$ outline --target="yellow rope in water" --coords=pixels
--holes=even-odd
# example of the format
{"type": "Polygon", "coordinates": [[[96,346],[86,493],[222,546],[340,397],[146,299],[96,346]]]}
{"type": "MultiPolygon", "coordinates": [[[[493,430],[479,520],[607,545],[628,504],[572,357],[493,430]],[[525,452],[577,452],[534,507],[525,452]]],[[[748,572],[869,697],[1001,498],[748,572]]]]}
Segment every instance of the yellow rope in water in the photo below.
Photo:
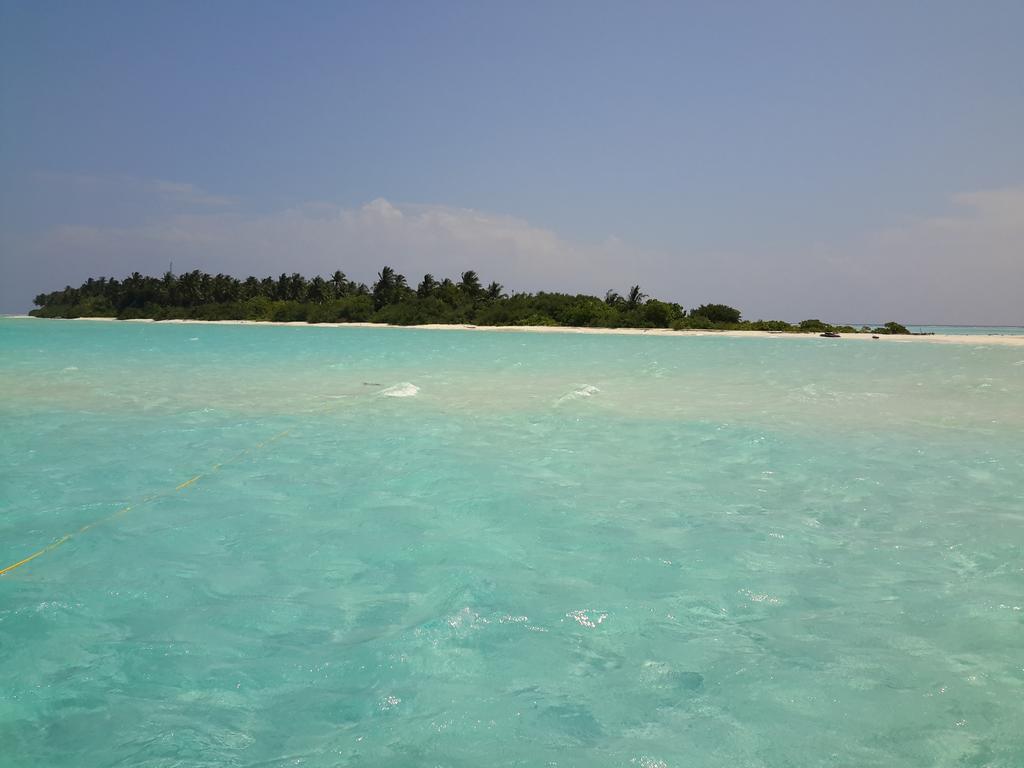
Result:
{"type": "Polygon", "coordinates": [[[134,505],[128,505],[107,516],[98,519],[81,527],[75,532],[66,534],[45,547],[19,561],[12,564],[0,570],[0,577],[21,567],[49,552],[53,551],[74,537],[102,524],[113,520],[157,498],[164,497],[185,489],[207,476],[217,471],[224,465],[238,460],[250,452],[261,449],[287,435],[290,430],[285,430],[268,439],[243,450],[226,460],[215,464],[207,471],[196,475],[174,487],[174,489],[149,495],[134,505]]]}

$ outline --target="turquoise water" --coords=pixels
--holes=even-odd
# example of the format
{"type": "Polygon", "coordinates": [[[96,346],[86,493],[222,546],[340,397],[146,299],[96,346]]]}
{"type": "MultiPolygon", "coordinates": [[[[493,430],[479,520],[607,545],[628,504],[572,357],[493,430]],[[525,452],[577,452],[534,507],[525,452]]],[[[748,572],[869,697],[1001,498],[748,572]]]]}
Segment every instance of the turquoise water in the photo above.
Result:
{"type": "Polygon", "coordinates": [[[0,324],[0,568],[133,505],[0,579],[0,764],[21,766],[482,766],[1018,766],[1024,763],[1024,440],[1024,348],[977,345],[869,344],[812,338],[657,337],[2,320],[0,324]]]}

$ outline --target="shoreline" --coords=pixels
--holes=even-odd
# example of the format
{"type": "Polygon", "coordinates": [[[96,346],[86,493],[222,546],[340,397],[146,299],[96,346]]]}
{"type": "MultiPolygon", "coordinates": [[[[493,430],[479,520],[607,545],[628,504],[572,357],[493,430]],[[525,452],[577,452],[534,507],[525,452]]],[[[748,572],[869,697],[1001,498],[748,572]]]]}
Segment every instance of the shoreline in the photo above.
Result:
{"type": "MultiPolygon", "coordinates": [[[[94,322],[155,323],[163,325],[178,324],[334,328],[357,328],[474,331],[509,333],[556,333],[569,334],[658,336],[683,338],[715,336],[733,338],[788,338],[817,339],[822,338],[816,333],[798,333],[749,330],[674,330],[666,328],[603,328],[556,326],[482,326],[463,324],[394,325],[368,322],[334,323],[283,322],[271,321],[171,319],[167,320],[139,319],[119,320],[111,317],[67,318],[67,319],[94,322]]],[[[861,340],[891,343],[922,342],[949,344],[987,345],[1024,347],[1024,333],[1017,335],[966,335],[944,334],[922,335],[879,335],[876,340],[871,333],[842,334],[838,340],[861,340]]],[[[27,315],[8,315],[1,319],[20,319],[41,320],[66,318],[38,318],[27,315]]]]}

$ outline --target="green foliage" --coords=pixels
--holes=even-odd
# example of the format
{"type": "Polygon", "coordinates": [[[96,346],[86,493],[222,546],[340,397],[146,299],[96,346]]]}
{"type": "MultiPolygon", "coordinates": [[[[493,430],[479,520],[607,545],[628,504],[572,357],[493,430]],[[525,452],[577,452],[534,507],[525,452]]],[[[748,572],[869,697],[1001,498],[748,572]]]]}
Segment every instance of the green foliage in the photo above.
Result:
{"type": "Polygon", "coordinates": [[[282,301],[275,304],[272,314],[272,320],[276,322],[305,322],[308,318],[308,305],[297,301],[282,301]]]}
{"type": "Polygon", "coordinates": [[[829,330],[830,326],[817,319],[808,319],[800,322],[798,328],[804,332],[825,332],[829,330]]]}
{"type": "Polygon", "coordinates": [[[884,326],[874,328],[871,333],[880,334],[907,335],[911,333],[905,326],[894,321],[891,321],[884,324],[884,326]]]}
{"type": "Polygon", "coordinates": [[[654,299],[650,299],[643,306],[640,311],[644,324],[650,327],[666,328],[671,326],[673,322],[682,319],[682,308],[677,304],[671,304],[654,299]]]}
{"type": "Polygon", "coordinates": [[[373,304],[374,308],[378,310],[387,305],[395,304],[409,297],[412,293],[407,284],[405,276],[397,273],[390,266],[384,266],[378,274],[378,279],[372,288],[373,304]]]}
{"type": "Polygon", "coordinates": [[[580,295],[575,297],[568,305],[558,311],[561,324],[580,327],[615,327],[621,324],[621,313],[612,308],[596,297],[580,295]]]}
{"type": "Polygon", "coordinates": [[[710,329],[714,327],[714,323],[710,318],[703,314],[695,314],[692,310],[690,316],[680,323],[680,328],[701,329],[710,329]]]}
{"type": "Polygon", "coordinates": [[[430,296],[422,299],[417,296],[397,303],[385,306],[374,313],[371,319],[375,322],[386,323],[394,325],[415,325],[435,323],[456,323],[461,321],[459,314],[451,307],[436,297],[430,296]]]}
{"type": "Polygon", "coordinates": [[[838,326],[826,323],[817,319],[808,319],[800,322],[795,330],[807,333],[824,333],[829,332],[851,334],[869,330],[865,327],[862,331],[848,325],[838,326]]]}
{"type": "Polygon", "coordinates": [[[489,301],[495,301],[504,298],[508,298],[504,292],[504,288],[505,287],[493,280],[487,287],[484,292],[485,298],[489,301]]]}
{"type": "Polygon", "coordinates": [[[514,294],[513,296],[493,301],[480,308],[473,319],[474,323],[480,325],[530,325],[534,324],[551,325],[556,324],[550,316],[545,315],[541,316],[536,311],[533,301],[533,297],[527,294],[514,294]],[[543,322],[529,322],[539,318],[543,322]]]}
{"type": "Polygon", "coordinates": [[[647,294],[641,292],[639,285],[633,285],[630,289],[625,300],[625,304],[628,309],[635,309],[647,298],[647,294]]]}
{"type": "Polygon", "coordinates": [[[432,274],[427,273],[417,288],[417,295],[421,298],[425,298],[433,296],[438,286],[438,283],[432,274]]]}
{"type": "Polygon", "coordinates": [[[741,319],[741,311],[724,304],[705,304],[691,311],[691,315],[705,318],[713,323],[739,323],[741,319]]]}
{"type": "Polygon", "coordinates": [[[772,320],[767,321],[763,320],[759,320],[751,323],[751,329],[754,330],[774,332],[790,332],[794,330],[794,326],[784,321],[772,320]]]}
{"type": "MultiPolygon", "coordinates": [[[[180,275],[144,276],[136,272],[122,280],[92,277],[81,285],[37,296],[32,314],[41,317],[98,317],[299,322],[318,323],[375,322],[403,325],[440,323],[519,326],[627,327],[688,329],[858,332],[848,327],[836,328],[815,319],[794,326],[782,321],[743,322],[739,310],[720,304],[705,304],[686,314],[681,305],[650,298],[635,284],[623,296],[611,289],[603,298],[588,295],[547,292],[507,294],[503,286],[495,281],[485,286],[474,270],[463,271],[457,282],[427,274],[413,291],[405,277],[385,265],[371,288],[348,279],[340,269],[327,278],[318,276],[308,279],[297,273],[240,280],[226,275],[193,271],[180,275]]],[[[875,333],[907,333],[906,327],[890,322],[875,333]]]]}
{"type": "Polygon", "coordinates": [[[467,298],[474,300],[478,298],[482,292],[481,284],[478,275],[474,270],[469,270],[462,273],[458,288],[467,298]]]}
{"type": "Polygon", "coordinates": [[[553,319],[545,315],[537,314],[533,314],[514,324],[522,326],[548,326],[553,327],[559,325],[553,319]]]}
{"type": "Polygon", "coordinates": [[[332,316],[328,322],[369,322],[373,314],[373,305],[371,297],[365,293],[361,293],[345,297],[334,302],[332,306],[332,316]]]}
{"type": "Polygon", "coordinates": [[[885,327],[890,334],[900,334],[907,335],[911,332],[903,325],[894,321],[886,322],[884,327],[885,327]]]}

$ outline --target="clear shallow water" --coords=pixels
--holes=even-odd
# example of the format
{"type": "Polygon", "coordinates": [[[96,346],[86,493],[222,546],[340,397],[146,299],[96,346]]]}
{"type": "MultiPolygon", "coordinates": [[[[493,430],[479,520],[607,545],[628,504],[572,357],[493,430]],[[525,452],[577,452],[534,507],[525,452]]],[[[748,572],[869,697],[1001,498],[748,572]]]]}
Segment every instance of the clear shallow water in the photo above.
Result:
{"type": "Polygon", "coordinates": [[[866,344],[819,339],[678,338],[104,323],[0,320],[0,567],[155,492],[166,492],[0,578],[0,745],[12,765],[591,765],[596,766],[959,765],[1015,766],[1024,761],[1020,703],[1024,696],[1024,350],[980,345],[866,344]]]}

